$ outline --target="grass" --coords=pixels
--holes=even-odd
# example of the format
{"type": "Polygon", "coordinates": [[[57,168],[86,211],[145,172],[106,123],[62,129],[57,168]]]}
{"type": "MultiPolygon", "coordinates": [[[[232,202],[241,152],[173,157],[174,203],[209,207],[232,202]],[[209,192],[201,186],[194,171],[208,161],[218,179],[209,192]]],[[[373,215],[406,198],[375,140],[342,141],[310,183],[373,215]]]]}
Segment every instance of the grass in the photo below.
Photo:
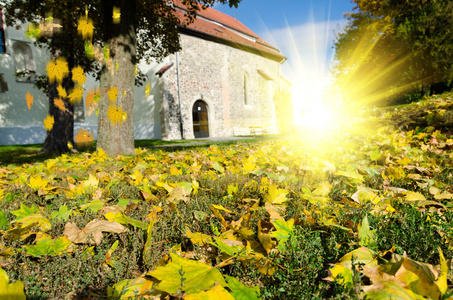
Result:
{"type": "MultiPolygon", "coordinates": [[[[41,144],[34,144],[30,145],[14,145],[0,146],[0,165],[6,166],[11,164],[18,165],[45,161],[45,160],[57,157],[59,155],[39,153],[43,145],[41,144]]],[[[228,142],[217,142],[199,139],[181,140],[176,140],[168,141],[152,139],[147,139],[143,140],[135,140],[135,148],[167,147],[167,151],[173,151],[182,148],[195,147],[198,145],[190,145],[184,146],[180,144],[195,143],[210,145],[222,143],[235,143],[234,141],[228,142]]],[[[96,151],[96,145],[94,141],[91,145],[81,147],[81,151],[91,153],[96,151]]],[[[250,138],[248,140],[242,142],[255,142],[261,140],[262,138],[250,138]]]]}
{"type": "MultiPolygon", "coordinates": [[[[173,278],[181,287],[169,298],[180,299],[199,292],[190,288],[190,283],[199,279],[181,264],[178,270],[165,269],[168,278],[158,279],[152,275],[156,269],[168,267],[170,254],[176,253],[188,261],[198,260],[210,268],[215,267],[228,282],[227,293],[234,293],[230,277],[238,279],[251,300],[252,289],[258,289],[261,299],[363,299],[365,288],[372,286],[371,274],[363,271],[367,266],[352,259],[351,265],[341,276],[352,275],[347,283],[329,280],[331,267],[352,250],[367,248],[377,253],[373,260],[380,263],[405,255],[418,263],[428,263],[440,268],[439,248],[448,260],[453,258],[453,195],[453,164],[450,149],[451,137],[449,133],[426,127],[410,128],[400,123],[398,129],[391,126],[375,130],[364,136],[339,132],[320,139],[263,139],[189,146],[153,147],[169,144],[161,141],[138,141],[136,156],[110,158],[99,152],[88,152],[48,158],[38,156],[40,145],[0,147],[0,266],[7,274],[11,282],[22,281],[28,299],[103,298],[109,296],[149,296],[160,292],[167,295],[158,282],[173,278]],[[94,220],[105,220],[109,217],[128,229],[120,233],[104,232],[98,244],[79,242],[56,248],[56,241],[67,237],[66,230],[69,223],[81,229],[94,220]],[[363,231],[373,238],[365,241],[363,231]]],[[[397,116],[418,115],[414,107],[424,110],[424,105],[397,110],[397,116]]],[[[433,283],[424,283],[420,276],[418,282],[426,292],[436,287],[433,283]]],[[[378,122],[386,122],[394,117],[383,114],[375,116],[378,122]]],[[[429,126],[442,126],[440,115],[429,126]]],[[[449,270],[446,281],[451,288],[452,278],[449,270]]],[[[401,270],[400,282],[407,279],[401,270]]]]}

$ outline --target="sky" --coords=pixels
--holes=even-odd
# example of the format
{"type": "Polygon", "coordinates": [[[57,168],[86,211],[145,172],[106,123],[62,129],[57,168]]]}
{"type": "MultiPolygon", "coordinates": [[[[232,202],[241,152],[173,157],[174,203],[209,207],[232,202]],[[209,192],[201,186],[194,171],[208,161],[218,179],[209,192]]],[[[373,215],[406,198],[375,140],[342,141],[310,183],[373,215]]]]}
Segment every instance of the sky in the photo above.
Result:
{"type": "Polygon", "coordinates": [[[336,35],[347,22],[344,13],[352,12],[354,5],[350,0],[283,0],[279,1],[271,0],[244,0],[235,8],[231,8],[227,5],[215,4],[215,9],[234,17],[267,42],[276,47],[287,57],[287,61],[282,65],[282,74],[293,84],[292,93],[296,120],[298,119],[299,111],[304,110],[318,100],[321,96],[323,89],[329,80],[329,66],[333,61],[334,51],[333,46],[336,35]]]}

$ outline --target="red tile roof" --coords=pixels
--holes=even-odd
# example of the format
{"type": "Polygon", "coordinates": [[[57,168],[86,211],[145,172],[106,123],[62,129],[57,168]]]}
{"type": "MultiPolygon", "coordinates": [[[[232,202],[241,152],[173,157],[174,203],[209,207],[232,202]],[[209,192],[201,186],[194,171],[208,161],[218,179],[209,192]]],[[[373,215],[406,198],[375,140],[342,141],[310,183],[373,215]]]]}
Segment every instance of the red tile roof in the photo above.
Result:
{"type": "MultiPolygon", "coordinates": [[[[185,33],[212,40],[220,43],[224,43],[240,49],[258,54],[280,62],[287,58],[279,52],[279,50],[269,44],[237,20],[223,13],[208,7],[197,12],[197,18],[190,24],[186,27],[180,25],[180,31],[185,33]]],[[[177,16],[183,21],[185,8],[182,4],[181,0],[171,0],[174,2],[177,16]]]]}

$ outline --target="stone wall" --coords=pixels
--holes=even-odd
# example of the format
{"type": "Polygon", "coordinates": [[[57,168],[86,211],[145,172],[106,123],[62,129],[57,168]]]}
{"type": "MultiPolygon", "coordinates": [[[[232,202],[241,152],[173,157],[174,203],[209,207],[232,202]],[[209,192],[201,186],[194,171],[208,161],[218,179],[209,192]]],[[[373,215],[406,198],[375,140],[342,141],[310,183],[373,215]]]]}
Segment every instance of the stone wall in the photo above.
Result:
{"type": "MultiPolygon", "coordinates": [[[[260,126],[272,133],[277,132],[273,96],[278,88],[278,81],[280,74],[280,63],[267,58],[231,47],[188,35],[180,34],[182,50],[178,55],[180,80],[180,88],[184,138],[189,139],[194,137],[192,115],[192,108],[196,100],[204,100],[208,106],[209,122],[209,136],[216,137],[249,134],[248,126],[260,126]],[[272,79],[262,75],[258,70],[262,71],[272,79]],[[247,93],[247,103],[245,103],[245,93],[247,93]]],[[[168,140],[181,138],[179,123],[179,108],[176,55],[171,55],[168,60],[174,63],[174,67],[163,75],[160,80],[162,138],[168,140]]]]}

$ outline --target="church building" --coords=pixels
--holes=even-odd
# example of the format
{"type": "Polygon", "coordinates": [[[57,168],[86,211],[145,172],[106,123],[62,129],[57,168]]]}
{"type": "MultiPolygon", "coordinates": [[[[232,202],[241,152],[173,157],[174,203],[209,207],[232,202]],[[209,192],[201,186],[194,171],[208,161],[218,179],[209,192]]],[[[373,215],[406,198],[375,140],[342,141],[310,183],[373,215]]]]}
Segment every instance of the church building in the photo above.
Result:
{"type": "MultiPolygon", "coordinates": [[[[281,125],[278,119],[278,102],[283,90],[290,91],[290,84],[281,75],[281,65],[286,59],[279,50],[267,43],[237,20],[212,8],[208,8],[199,12],[194,22],[187,26],[179,28],[182,51],[164,58],[160,63],[146,64],[142,63],[138,66],[148,78],[144,85],[135,89],[134,116],[134,125],[135,139],[162,139],[166,140],[211,137],[220,137],[251,134],[250,127],[259,127],[269,134],[279,133],[281,125]]],[[[34,76],[16,78],[15,73],[24,70],[34,71],[38,74],[44,74],[49,55],[45,50],[33,46],[33,42],[27,39],[22,28],[5,27],[2,21],[0,25],[0,145],[43,143],[46,135],[43,122],[48,112],[48,97],[33,86],[34,76]],[[33,95],[33,107],[27,107],[26,93],[33,95]]],[[[91,131],[96,139],[97,129],[97,115],[92,113],[82,103],[75,106],[75,131],[81,128],[91,131]]],[[[98,86],[94,78],[87,79],[84,87],[85,92],[98,86]]],[[[185,9],[174,0],[174,10],[182,16],[185,9]]],[[[0,8],[0,20],[3,18],[0,8]]]]}

